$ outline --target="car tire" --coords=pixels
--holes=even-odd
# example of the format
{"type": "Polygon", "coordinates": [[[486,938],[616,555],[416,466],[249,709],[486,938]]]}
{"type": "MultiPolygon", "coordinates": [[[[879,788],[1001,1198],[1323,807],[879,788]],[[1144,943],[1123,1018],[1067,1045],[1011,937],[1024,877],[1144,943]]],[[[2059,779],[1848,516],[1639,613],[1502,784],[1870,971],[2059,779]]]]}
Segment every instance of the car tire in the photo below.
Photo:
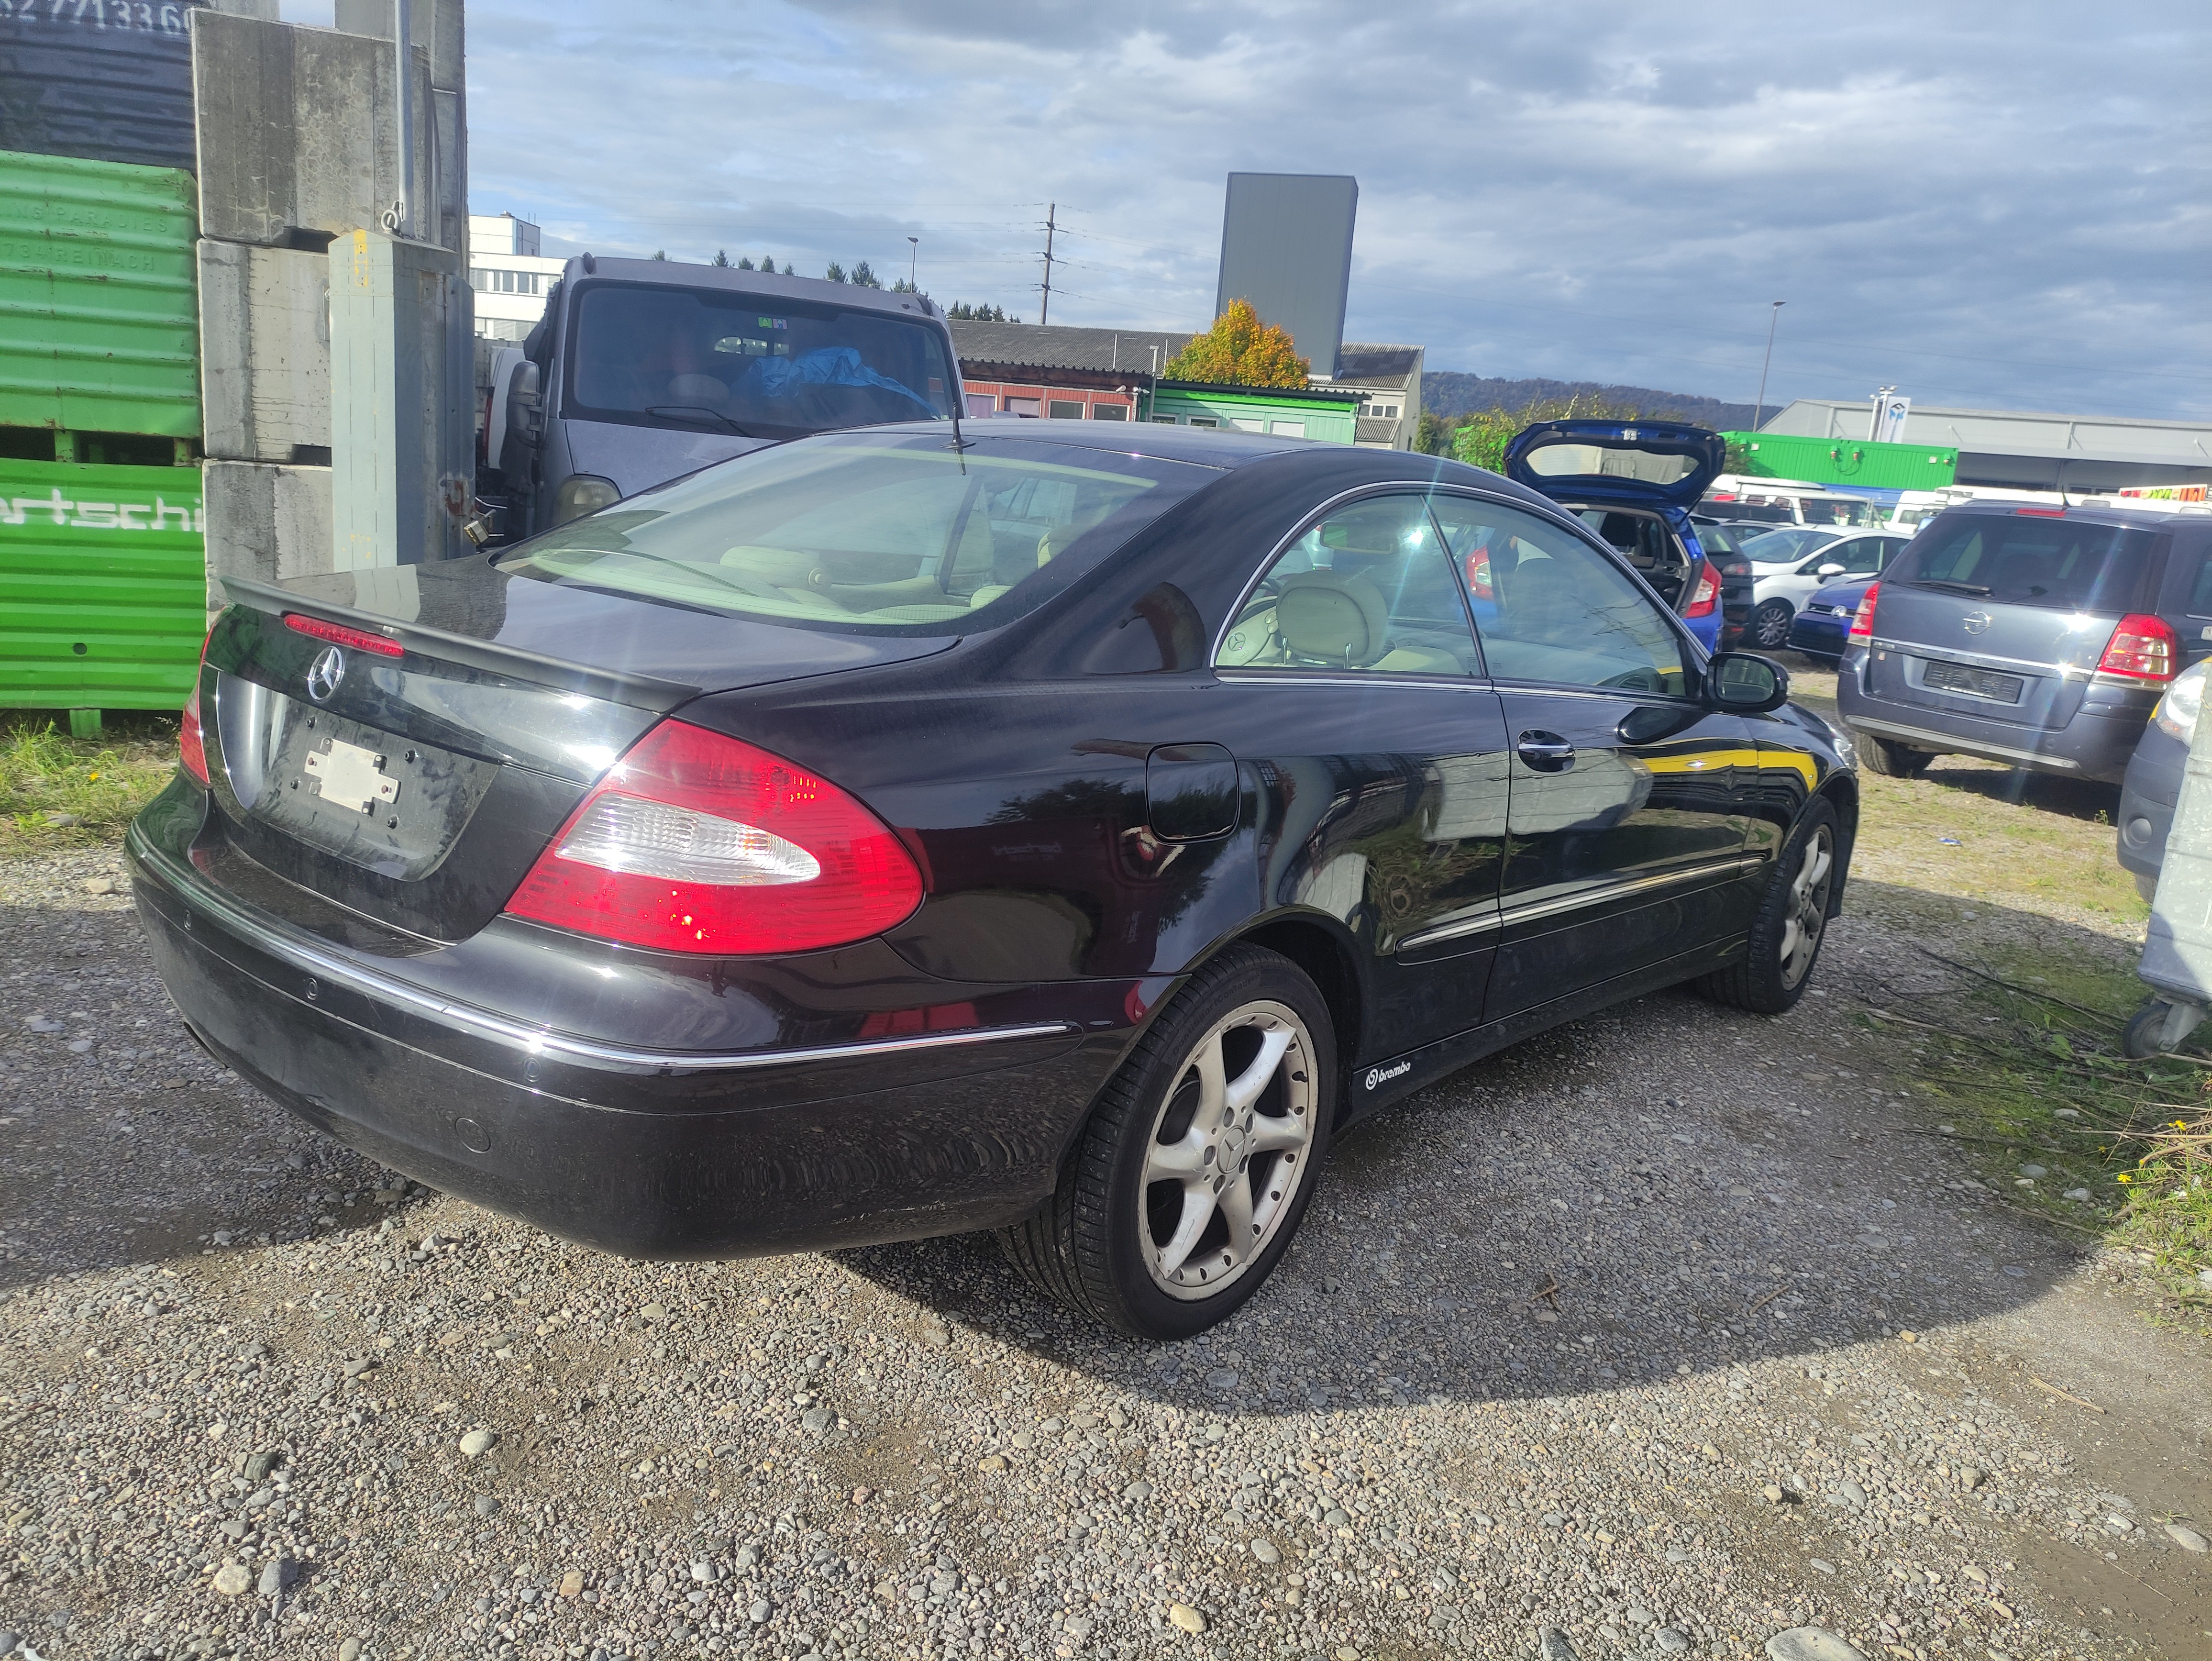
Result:
{"type": "Polygon", "coordinates": [[[1066,1159],[1053,1196],[1036,1214],[998,1235],[1006,1255],[1036,1287],[1079,1311],[1133,1337],[1158,1341],[1184,1338],[1224,1320],[1258,1290],[1285,1252],[1316,1188],[1340,1093],[1334,1029],[1328,1007],[1312,981],[1287,958],[1254,946],[1236,946],[1200,969],[1151,1025],[1100,1096],[1066,1159]]]}
{"type": "Polygon", "coordinates": [[[1770,651],[1786,648],[1795,611],[1786,600],[1777,599],[1763,602],[1755,607],[1746,624],[1745,634],[1758,649],[1770,651]]]}
{"type": "Polygon", "coordinates": [[[1858,734],[1855,736],[1862,764],[1869,772],[1887,777],[1914,778],[1925,773],[1935,758],[1935,752],[1913,748],[1877,737],[1858,734]]]}
{"type": "Polygon", "coordinates": [[[1834,884],[1840,877],[1841,832],[1836,809],[1826,798],[1814,798],[1782,854],[1749,932],[1745,958],[1696,982],[1697,990],[1716,1001],[1757,1013],[1781,1014],[1795,1006],[1808,984],[1822,942],[1834,884]]]}

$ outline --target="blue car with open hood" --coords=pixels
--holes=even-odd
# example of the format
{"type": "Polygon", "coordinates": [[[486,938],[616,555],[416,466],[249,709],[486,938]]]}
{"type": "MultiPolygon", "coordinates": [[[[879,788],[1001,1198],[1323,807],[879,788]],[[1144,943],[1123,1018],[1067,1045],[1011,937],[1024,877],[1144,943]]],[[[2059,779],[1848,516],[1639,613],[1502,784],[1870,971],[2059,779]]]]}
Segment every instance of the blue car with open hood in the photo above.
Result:
{"type": "MultiPolygon", "coordinates": [[[[1708,653],[1717,650],[1723,615],[1721,574],[1702,548],[1689,514],[1725,465],[1727,447],[1718,433],[1674,422],[1575,419],[1536,423],[1516,435],[1505,453],[1505,472],[1513,481],[1540,492],[1574,512],[1621,555],[1669,607],[1677,612],[1708,653]]],[[[1468,576],[1479,605],[1482,592],[1471,563],[1468,576]]]]}

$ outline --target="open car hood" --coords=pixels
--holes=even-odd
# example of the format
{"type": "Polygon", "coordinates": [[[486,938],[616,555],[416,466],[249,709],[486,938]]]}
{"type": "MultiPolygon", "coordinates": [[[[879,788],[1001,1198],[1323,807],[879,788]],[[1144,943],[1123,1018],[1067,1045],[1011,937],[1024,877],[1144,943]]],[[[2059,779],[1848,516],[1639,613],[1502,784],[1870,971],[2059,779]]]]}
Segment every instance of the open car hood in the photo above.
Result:
{"type": "Polygon", "coordinates": [[[1516,434],[1505,453],[1505,472],[1512,480],[1564,503],[1668,508],[1686,511],[1696,504],[1726,465],[1726,442],[1717,432],[1675,422],[1577,419],[1538,423],[1516,434]]]}

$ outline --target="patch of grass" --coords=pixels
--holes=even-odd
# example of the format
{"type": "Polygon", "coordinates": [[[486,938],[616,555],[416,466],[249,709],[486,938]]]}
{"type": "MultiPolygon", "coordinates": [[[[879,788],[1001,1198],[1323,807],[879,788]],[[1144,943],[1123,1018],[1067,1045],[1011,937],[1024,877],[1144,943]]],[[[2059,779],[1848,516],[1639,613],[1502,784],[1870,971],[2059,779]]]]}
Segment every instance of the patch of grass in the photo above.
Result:
{"type": "Polygon", "coordinates": [[[46,715],[0,716],[0,858],[115,844],[137,812],[167,783],[176,767],[177,720],[170,715],[137,713],[109,715],[100,739],[83,740],[72,738],[46,715]]]}
{"type": "Polygon", "coordinates": [[[1955,968],[1958,992],[1911,1010],[1869,1012],[1868,1023],[1910,1049],[1923,1100],[1972,1155],[1983,1182],[2007,1203],[2145,1254],[2167,1292],[2161,1310],[2212,1331],[2212,1291],[2197,1275],[2212,1264],[2212,1059],[2197,1052],[2135,1062],[2121,1054],[2121,1031],[2145,990],[2127,966],[2102,958],[2076,957],[2051,940],[2030,948],[1978,937],[1964,944],[1940,940],[1926,949],[1955,968]]]}

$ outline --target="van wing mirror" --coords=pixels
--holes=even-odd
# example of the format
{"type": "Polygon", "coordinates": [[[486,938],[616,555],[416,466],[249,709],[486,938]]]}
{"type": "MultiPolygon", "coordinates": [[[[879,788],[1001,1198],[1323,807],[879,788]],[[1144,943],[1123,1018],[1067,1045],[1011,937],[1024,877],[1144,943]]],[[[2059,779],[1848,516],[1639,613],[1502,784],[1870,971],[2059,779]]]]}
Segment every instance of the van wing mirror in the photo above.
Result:
{"type": "Polygon", "coordinates": [[[525,464],[542,439],[544,425],[539,366],[518,355],[505,382],[506,393],[503,429],[507,447],[512,447],[512,455],[503,447],[506,472],[525,464]]]}
{"type": "Polygon", "coordinates": [[[1765,657],[1746,653],[1724,652],[1710,660],[1706,685],[1708,701],[1717,708],[1734,713],[1750,714],[1776,709],[1787,701],[1789,695],[1789,674],[1781,666],[1765,657]]]}

